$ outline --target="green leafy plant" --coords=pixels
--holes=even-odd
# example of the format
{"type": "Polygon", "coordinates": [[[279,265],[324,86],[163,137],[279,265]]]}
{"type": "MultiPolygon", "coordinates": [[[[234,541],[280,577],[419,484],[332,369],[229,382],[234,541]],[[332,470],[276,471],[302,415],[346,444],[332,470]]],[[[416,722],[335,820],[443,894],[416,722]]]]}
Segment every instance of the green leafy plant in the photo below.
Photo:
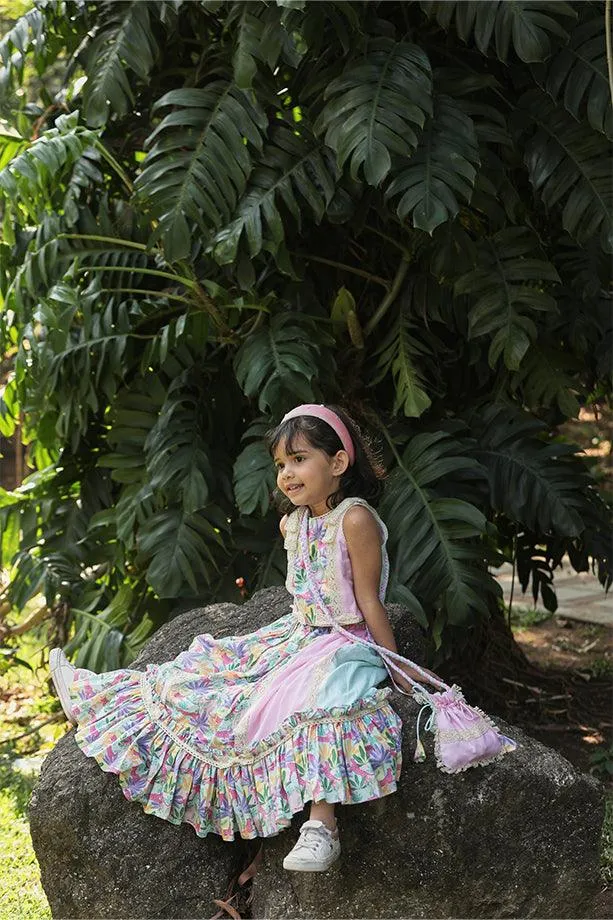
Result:
{"type": "Polygon", "coordinates": [[[543,0],[403,3],[140,0],[95,4],[37,1],[0,41],[0,307],[0,334],[7,382],[0,400],[0,431],[7,438],[19,433],[27,452],[27,477],[14,491],[0,490],[0,550],[10,578],[0,601],[7,616],[41,594],[43,620],[79,664],[98,668],[124,666],[176,605],[242,597],[263,586],[283,583],[283,551],[271,498],[275,475],[260,437],[296,402],[342,401],[376,437],[389,472],[382,507],[389,526],[393,562],[390,596],[418,616],[443,658],[499,613],[499,589],[490,569],[513,557],[522,589],[551,611],[556,608],[555,570],[566,553],[577,571],[595,570],[603,586],[611,585],[610,496],[599,494],[585,457],[558,436],[559,425],[592,400],[610,401],[613,332],[610,304],[612,114],[608,99],[603,4],[543,0]]]}
{"type": "Polygon", "coordinates": [[[590,772],[599,774],[608,779],[613,777],[613,745],[610,745],[609,748],[602,746],[597,750],[593,752],[590,758],[590,772]]]}

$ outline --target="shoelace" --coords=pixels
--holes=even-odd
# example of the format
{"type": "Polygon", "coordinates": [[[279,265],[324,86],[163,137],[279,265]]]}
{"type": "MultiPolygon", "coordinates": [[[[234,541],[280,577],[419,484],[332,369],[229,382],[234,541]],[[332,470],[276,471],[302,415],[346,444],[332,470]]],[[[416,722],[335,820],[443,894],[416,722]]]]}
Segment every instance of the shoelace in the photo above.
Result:
{"type": "Polygon", "coordinates": [[[318,850],[322,844],[327,843],[330,847],[332,844],[332,836],[330,832],[326,832],[323,828],[316,828],[310,827],[301,830],[299,839],[297,843],[297,847],[308,850],[311,854],[316,855],[318,850]]]}

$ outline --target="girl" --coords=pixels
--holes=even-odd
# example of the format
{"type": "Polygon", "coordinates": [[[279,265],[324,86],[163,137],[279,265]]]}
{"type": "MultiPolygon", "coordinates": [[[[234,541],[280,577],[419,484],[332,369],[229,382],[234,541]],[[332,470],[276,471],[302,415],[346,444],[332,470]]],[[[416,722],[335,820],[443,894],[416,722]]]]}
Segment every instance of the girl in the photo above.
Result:
{"type": "MultiPolygon", "coordinates": [[[[65,713],[77,727],[75,739],[85,754],[96,759],[103,770],[117,774],[126,799],[141,802],[145,811],[174,823],[189,822],[201,837],[213,831],[226,839],[274,836],[290,824],[291,817],[310,801],[310,815],[283,866],[290,871],[322,871],[328,869],[341,853],[334,806],[372,800],[395,792],[401,764],[401,722],[387,700],[392,690],[377,687],[388,675],[380,653],[368,645],[369,641],[395,654],[396,646],[383,601],[387,580],[386,529],[373,507],[381,491],[382,470],[353,421],[339,408],[308,404],[293,409],[267,437],[277,471],[277,486],[287,510],[280,523],[288,558],[286,586],[293,596],[292,611],[252,634],[217,639],[201,634],[174,660],[161,665],[148,665],[145,672],[123,669],[99,675],[71,666],[60,648],[50,653],[51,674],[65,713]]],[[[432,672],[403,664],[395,679],[406,691],[417,678],[445,687],[432,672]]]]}

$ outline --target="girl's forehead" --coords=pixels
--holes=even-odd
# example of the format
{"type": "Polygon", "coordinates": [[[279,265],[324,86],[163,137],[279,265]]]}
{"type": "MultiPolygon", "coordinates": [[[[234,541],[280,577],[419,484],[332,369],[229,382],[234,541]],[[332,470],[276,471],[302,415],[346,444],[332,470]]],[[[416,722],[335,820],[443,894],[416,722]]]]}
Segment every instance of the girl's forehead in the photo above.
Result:
{"type": "MultiPolygon", "coordinates": [[[[313,448],[302,434],[296,434],[291,440],[291,455],[302,451],[306,451],[313,448]]],[[[287,455],[287,448],[288,438],[282,438],[275,449],[274,454],[275,458],[287,455]]]]}

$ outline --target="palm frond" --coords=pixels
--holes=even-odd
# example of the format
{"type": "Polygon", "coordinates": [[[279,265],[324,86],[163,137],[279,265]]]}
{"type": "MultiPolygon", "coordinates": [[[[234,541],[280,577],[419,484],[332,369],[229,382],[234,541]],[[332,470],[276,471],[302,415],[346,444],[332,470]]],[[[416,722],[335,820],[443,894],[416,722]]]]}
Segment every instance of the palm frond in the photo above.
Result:
{"type": "Polygon", "coordinates": [[[576,446],[558,442],[549,442],[536,435],[545,431],[545,425],[528,414],[512,410],[508,406],[492,405],[472,416],[471,426],[479,444],[477,457],[486,469],[489,481],[491,506],[538,534],[557,534],[575,537],[581,534],[585,526],[581,516],[589,489],[589,474],[576,455],[576,446]]]}
{"type": "Polygon", "coordinates": [[[401,309],[395,321],[373,356],[377,361],[371,385],[376,385],[390,373],[394,381],[395,393],[393,412],[402,411],[406,417],[419,417],[431,406],[431,400],[425,387],[424,374],[419,363],[420,359],[431,351],[416,334],[419,327],[407,316],[405,311],[401,309]]]}
{"type": "Polygon", "coordinates": [[[35,8],[27,11],[21,16],[13,27],[6,32],[0,41],[0,60],[3,64],[0,68],[0,104],[4,104],[8,93],[17,84],[22,82],[28,55],[33,51],[43,52],[45,42],[45,35],[46,17],[41,9],[35,8]]]}
{"type": "Polygon", "coordinates": [[[106,591],[93,589],[71,611],[71,618],[76,624],[75,632],[65,649],[68,655],[74,655],[74,666],[97,671],[118,669],[129,665],[153,630],[153,622],[147,614],[134,628],[130,622],[131,617],[146,593],[143,588],[123,583],[106,604],[106,591]]]}
{"type": "Polygon", "coordinates": [[[15,145],[16,156],[7,163],[0,173],[0,188],[9,201],[19,199],[21,206],[25,208],[33,222],[39,222],[49,208],[49,203],[55,199],[59,208],[61,198],[57,198],[57,191],[61,190],[68,170],[72,173],[76,164],[93,145],[97,135],[78,124],[79,112],[59,116],[54,127],[47,130],[43,135],[21,150],[15,145]]]}

